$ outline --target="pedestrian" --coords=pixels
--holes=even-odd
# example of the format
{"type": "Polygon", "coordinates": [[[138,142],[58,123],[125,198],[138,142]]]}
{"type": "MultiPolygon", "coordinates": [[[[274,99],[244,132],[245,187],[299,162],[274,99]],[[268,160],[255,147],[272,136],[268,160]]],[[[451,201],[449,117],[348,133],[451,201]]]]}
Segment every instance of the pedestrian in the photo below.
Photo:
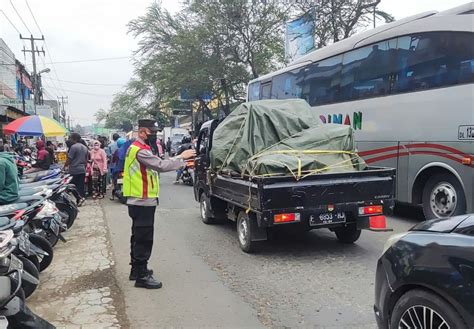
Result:
{"type": "Polygon", "coordinates": [[[171,140],[169,136],[168,139],[166,143],[166,150],[168,153],[170,157],[171,155],[171,143],[172,145],[171,140]]]}
{"type": "Polygon", "coordinates": [[[132,220],[131,237],[131,270],[129,280],[135,280],[135,286],[150,289],[158,289],[162,287],[162,283],[153,277],[153,271],[147,267],[152,250],[154,230],[154,217],[159,195],[159,177],[158,172],[163,172],[176,170],[185,166],[185,160],[195,156],[195,150],[184,151],[181,155],[175,158],[164,160],[153,154],[151,147],[157,140],[156,134],[158,127],[156,120],[138,120],[138,138],[128,149],[125,161],[124,171],[123,194],[127,197],[128,213],[132,220]]]}
{"type": "Polygon", "coordinates": [[[19,198],[19,184],[17,167],[15,161],[13,154],[5,152],[2,147],[0,150],[0,205],[10,204],[19,198]]]}
{"type": "Polygon", "coordinates": [[[50,154],[46,148],[45,149],[45,144],[43,140],[38,140],[36,143],[37,154],[36,161],[31,168],[25,171],[24,173],[27,174],[45,170],[49,170],[50,167],[52,163],[52,159],[50,154]]]}
{"type": "Polygon", "coordinates": [[[113,164],[113,170],[111,171],[112,177],[112,183],[111,200],[114,200],[115,196],[116,188],[118,177],[120,173],[123,169],[123,164],[119,169],[119,159],[120,161],[119,155],[121,147],[125,144],[126,140],[122,137],[117,140],[117,149],[112,156],[110,163],[111,167],[113,164]]]}
{"type": "Polygon", "coordinates": [[[112,182],[113,185],[113,172],[115,165],[116,164],[112,163],[112,158],[114,154],[118,148],[117,144],[117,140],[121,137],[118,133],[113,133],[112,138],[113,142],[108,145],[106,149],[107,159],[108,157],[109,169],[109,176],[108,183],[112,182]]]}
{"type": "Polygon", "coordinates": [[[90,153],[90,158],[92,170],[92,174],[93,198],[97,198],[102,199],[105,194],[104,190],[105,190],[104,186],[106,181],[105,177],[107,174],[107,156],[105,152],[101,147],[101,143],[97,140],[93,142],[93,147],[90,153]]]}
{"type": "Polygon", "coordinates": [[[70,146],[67,159],[63,169],[68,169],[69,174],[73,177],[71,181],[72,184],[76,185],[81,198],[77,205],[81,206],[85,200],[84,184],[85,180],[86,166],[89,154],[88,148],[84,145],[80,135],[77,133],[72,133],[70,137],[70,146]]]}
{"type": "Polygon", "coordinates": [[[57,163],[57,161],[55,155],[55,151],[56,149],[54,145],[51,141],[47,141],[46,144],[46,149],[50,155],[52,162],[53,163],[57,163]]]}

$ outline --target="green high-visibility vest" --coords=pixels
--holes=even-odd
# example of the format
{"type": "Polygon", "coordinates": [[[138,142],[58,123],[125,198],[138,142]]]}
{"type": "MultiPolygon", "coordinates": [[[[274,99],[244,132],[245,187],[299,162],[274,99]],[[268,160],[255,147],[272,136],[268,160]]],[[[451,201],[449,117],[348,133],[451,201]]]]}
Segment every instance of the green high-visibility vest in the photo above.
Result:
{"type": "Polygon", "coordinates": [[[126,155],[123,175],[123,195],[126,197],[132,197],[146,199],[155,199],[159,197],[159,176],[156,171],[147,168],[138,161],[137,156],[138,152],[143,149],[150,150],[149,145],[144,145],[136,141],[129,147],[126,155]]]}

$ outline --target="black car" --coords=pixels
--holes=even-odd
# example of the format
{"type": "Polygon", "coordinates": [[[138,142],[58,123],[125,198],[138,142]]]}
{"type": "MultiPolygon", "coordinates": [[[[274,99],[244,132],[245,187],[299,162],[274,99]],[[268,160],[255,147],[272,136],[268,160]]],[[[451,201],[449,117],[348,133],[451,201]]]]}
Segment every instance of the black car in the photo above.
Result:
{"type": "Polygon", "coordinates": [[[379,328],[448,328],[455,329],[474,328],[474,214],[470,214],[446,219],[436,219],[423,222],[412,228],[409,232],[392,236],[386,243],[383,254],[379,260],[377,266],[375,290],[375,304],[374,309],[379,328]]]}

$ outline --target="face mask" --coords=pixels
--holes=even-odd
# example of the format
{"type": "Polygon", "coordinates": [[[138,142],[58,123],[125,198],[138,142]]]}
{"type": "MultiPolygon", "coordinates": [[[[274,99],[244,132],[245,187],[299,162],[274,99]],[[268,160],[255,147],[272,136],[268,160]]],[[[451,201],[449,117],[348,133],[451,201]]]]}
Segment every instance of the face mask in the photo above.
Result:
{"type": "Polygon", "coordinates": [[[150,146],[152,150],[153,153],[156,154],[158,153],[157,145],[156,144],[157,138],[156,134],[147,134],[147,139],[145,140],[146,144],[150,146]]]}

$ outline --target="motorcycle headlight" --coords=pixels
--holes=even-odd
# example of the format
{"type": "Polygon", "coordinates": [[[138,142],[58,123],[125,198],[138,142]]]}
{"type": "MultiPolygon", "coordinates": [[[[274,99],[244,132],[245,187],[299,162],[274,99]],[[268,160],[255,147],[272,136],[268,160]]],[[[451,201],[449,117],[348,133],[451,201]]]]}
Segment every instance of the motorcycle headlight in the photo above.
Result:
{"type": "Polygon", "coordinates": [[[382,254],[385,254],[386,251],[397,242],[408,234],[408,232],[403,232],[405,233],[401,233],[395,234],[389,237],[387,241],[385,242],[382,254]]]}

